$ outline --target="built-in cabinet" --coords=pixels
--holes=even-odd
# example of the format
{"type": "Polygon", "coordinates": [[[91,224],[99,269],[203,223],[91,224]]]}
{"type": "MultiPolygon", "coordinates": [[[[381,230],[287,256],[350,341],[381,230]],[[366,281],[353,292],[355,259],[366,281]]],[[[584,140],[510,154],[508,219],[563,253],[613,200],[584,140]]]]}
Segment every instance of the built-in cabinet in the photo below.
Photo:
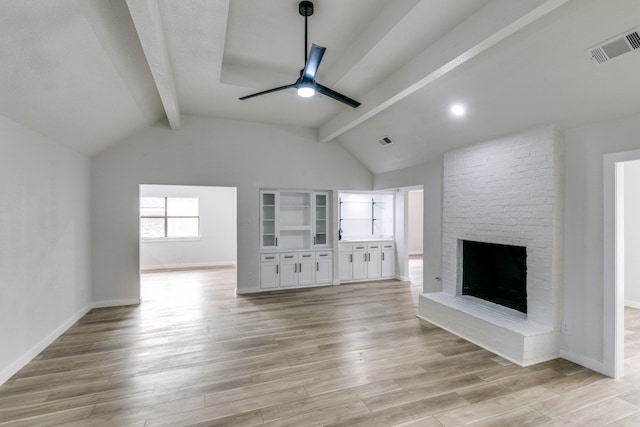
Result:
{"type": "Polygon", "coordinates": [[[260,288],[264,290],[281,289],[334,284],[334,253],[332,249],[331,236],[336,230],[338,222],[347,228],[348,236],[367,235],[364,241],[339,242],[338,265],[339,282],[371,281],[395,277],[395,246],[393,240],[393,194],[341,194],[340,221],[332,221],[331,191],[281,190],[261,190],[260,195],[260,288]],[[378,240],[369,238],[376,235],[378,240]]]}
{"type": "Polygon", "coordinates": [[[339,235],[342,240],[351,241],[372,240],[392,240],[394,233],[394,193],[362,193],[340,192],[338,202],[338,219],[339,235]]]}
{"type": "Polygon", "coordinates": [[[293,191],[261,191],[261,249],[296,250],[323,248],[328,247],[329,241],[329,192],[293,191]]]}
{"type": "Polygon", "coordinates": [[[384,278],[391,278],[395,276],[395,246],[393,242],[383,241],[378,241],[374,242],[366,242],[344,243],[339,243],[339,276],[341,282],[374,280],[378,280],[384,278]]]}
{"type": "Polygon", "coordinates": [[[332,284],[333,278],[333,252],[329,250],[323,251],[308,251],[261,254],[261,289],[291,288],[318,285],[328,285],[332,284]]]}
{"type": "Polygon", "coordinates": [[[260,230],[261,252],[260,285],[262,289],[291,288],[333,283],[333,252],[329,250],[318,250],[330,247],[330,199],[328,191],[264,190],[260,192],[260,230]]]}

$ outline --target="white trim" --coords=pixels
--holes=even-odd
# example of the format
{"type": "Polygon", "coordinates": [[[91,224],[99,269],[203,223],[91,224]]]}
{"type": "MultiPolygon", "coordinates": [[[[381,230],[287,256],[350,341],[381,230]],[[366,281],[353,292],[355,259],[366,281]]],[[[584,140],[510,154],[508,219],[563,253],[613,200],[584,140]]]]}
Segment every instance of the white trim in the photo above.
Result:
{"type": "Polygon", "coordinates": [[[620,188],[615,184],[620,184],[617,174],[617,164],[622,162],[640,159],[640,150],[632,150],[629,151],[603,155],[603,174],[604,188],[603,194],[604,210],[603,273],[603,358],[601,369],[591,368],[597,371],[615,378],[623,377],[624,371],[624,296],[623,281],[619,274],[620,265],[617,265],[618,258],[615,253],[620,242],[618,234],[624,231],[616,227],[616,212],[620,213],[619,198],[615,197],[620,188]]]}
{"type": "Polygon", "coordinates": [[[90,303],[84,307],[51,332],[44,338],[37,343],[21,356],[8,366],[0,371],[0,386],[4,383],[27,364],[41,352],[56,340],[61,335],[65,332],[92,309],[94,308],[94,305],[90,303]]]}
{"type": "Polygon", "coordinates": [[[183,242],[187,242],[198,241],[202,240],[201,236],[192,236],[188,237],[148,237],[140,238],[140,243],[164,243],[183,242]]]}
{"type": "Polygon", "coordinates": [[[612,376],[612,373],[607,371],[606,366],[602,363],[587,357],[564,350],[560,350],[560,356],[561,358],[585,367],[592,370],[603,374],[608,376],[612,376]]]}
{"type": "Polygon", "coordinates": [[[138,305],[142,302],[140,298],[131,298],[129,299],[110,300],[98,301],[93,303],[91,308],[103,308],[116,307],[132,305],[138,305]]]}
{"type": "Polygon", "coordinates": [[[258,287],[259,288],[246,288],[240,289],[236,287],[235,291],[236,295],[254,294],[257,293],[265,292],[269,290],[280,290],[280,288],[263,289],[258,287]]]}
{"type": "Polygon", "coordinates": [[[155,270],[189,268],[197,268],[220,267],[236,267],[236,263],[233,261],[221,261],[217,262],[211,262],[189,263],[162,264],[154,265],[141,265],[140,268],[141,271],[155,270]]]}

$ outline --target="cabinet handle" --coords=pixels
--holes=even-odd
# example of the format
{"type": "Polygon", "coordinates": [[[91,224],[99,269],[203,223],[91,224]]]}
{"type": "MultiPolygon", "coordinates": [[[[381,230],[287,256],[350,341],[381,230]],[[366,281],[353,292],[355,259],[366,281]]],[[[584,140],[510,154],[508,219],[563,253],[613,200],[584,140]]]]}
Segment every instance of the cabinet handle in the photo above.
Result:
{"type": "Polygon", "coordinates": [[[280,265],[276,264],[276,274],[279,274],[279,266],[280,265]]]}
{"type": "Polygon", "coordinates": [[[352,264],[353,260],[353,256],[354,255],[350,254],[350,261],[352,264]]]}
{"type": "Polygon", "coordinates": [[[316,244],[316,238],[315,234],[313,238],[314,244],[315,246],[316,244]]]}
{"type": "Polygon", "coordinates": [[[298,266],[296,262],[294,265],[294,273],[297,273],[297,266],[298,266]]]}
{"type": "Polygon", "coordinates": [[[275,245],[277,248],[278,244],[278,237],[276,237],[275,240],[275,245]]]}
{"type": "Polygon", "coordinates": [[[385,258],[384,257],[385,253],[384,255],[384,252],[382,252],[382,260],[383,262],[385,258]]]}
{"type": "Polygon", "coordinates": [[[302,265],[300,262],[299,267],[299,271],[301,274],[302,270],[302,265]]]}
{"type": "Polygon", "coordinates": [[[319,262],[315,263],[317,264],[317,270],[315,271],[319,271],[319,262]]]}

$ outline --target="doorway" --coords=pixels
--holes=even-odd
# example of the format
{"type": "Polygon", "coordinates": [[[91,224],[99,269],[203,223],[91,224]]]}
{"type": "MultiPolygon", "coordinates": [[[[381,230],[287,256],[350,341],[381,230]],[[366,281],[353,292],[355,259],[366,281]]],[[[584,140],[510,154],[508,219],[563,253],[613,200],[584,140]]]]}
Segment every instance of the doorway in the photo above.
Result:
{"type": "Polygon", "coordinates": [[[625,320],[625,306],[640,305],[640,284],[636,287],[633,282],[640,283],[640,270],[636,271],[636,267],[633,262],[624,262],[640,254],[640,232],[633,215],[637,215],[640,195],[640,150],[604,155],[604,287],[603,291],[604,301],[604,352],[603,363],[606,373],[615,378],[624,376],[625,320]]]}
{"type": "Polygon", "coordinates": [[[407,252],[409,260],[409,281],[422,289],[423,254],[424,238],[423,226],[424,216],[424,193],[421,188],[407,191],[407,252]]]}
{"type": "MultiPolygon", "coordinates": [[[[166,185],[139,185],[140,203],[140,228],[139,251],[141,276],[151,272],[182,272],[218,268],[232,268],[234,276],[237,262],[237,216],[236,187],[228,187],[166,185]]],[[[141,298],[145,300],[145,290],[141,280],[141,298]]]]}

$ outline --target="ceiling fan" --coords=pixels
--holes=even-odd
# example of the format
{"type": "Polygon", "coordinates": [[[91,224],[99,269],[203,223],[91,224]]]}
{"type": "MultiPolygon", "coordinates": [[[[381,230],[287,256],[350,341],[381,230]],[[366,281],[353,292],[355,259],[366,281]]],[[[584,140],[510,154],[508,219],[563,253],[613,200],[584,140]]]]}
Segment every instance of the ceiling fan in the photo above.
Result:
{"type": "Polygon", "coordinates": [[[307,18],[312,15],[314,11],[314,7],[312,1],[301,1],[299,4],[299,14],[305,17],[305,63],[304,67],[300,72],[300,76],[296,82],[291,84],[274,88],[238,98],[243,100],[270,93],[296,87],[299,96],[306,97],[311,97],[317,92],[341,102],[354,108],[358,107],[360,103],[346,96],[316,82],[315,77],[326,48],[312,43],[312,45],[307,58],[307,38],[308,34],[307,25],[307,18]]]}

